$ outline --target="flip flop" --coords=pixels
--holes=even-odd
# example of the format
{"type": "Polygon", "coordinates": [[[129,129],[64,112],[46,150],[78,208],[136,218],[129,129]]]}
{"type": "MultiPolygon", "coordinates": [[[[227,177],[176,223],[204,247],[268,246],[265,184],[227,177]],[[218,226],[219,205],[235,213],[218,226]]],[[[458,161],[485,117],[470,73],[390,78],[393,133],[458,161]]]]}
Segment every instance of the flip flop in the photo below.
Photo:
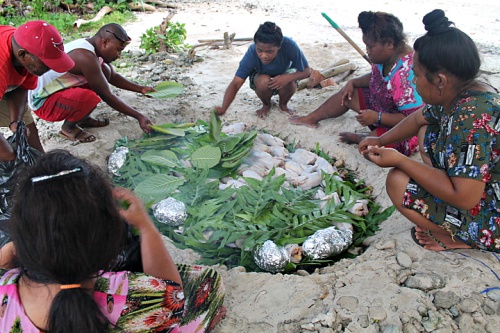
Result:
{"type": "MultiPolygon", "coordinates": [[[[440,246],[445,250],[450,250],[443,242],[438,239],[428,230],[425,232],[440,246]]],[[[418,245],[422,247],[426,246],[425,245],[420,243],[416,236],[416,229],[417,228],[413,227],[411,229],[411,236],[414,242],[418,245]]]]}
{"type": "Polygon", "coordinates": [[[77,125],[82,128],[95,128],[108,126],[109,124],[110,123],[108,118],[99,118],[95,119],[91,117],[88,117],[80,123],[77,125]]]}
{"type": "Polygon", "coordinates": [[[67,139],[71,141],[78,141],[81,143],[88,143],[96,141],[96,137],[90,133],[87,132],[83,130],[79,127],[77,127],[69,134],[67,134],[62,131],[58,132],[60,136],[67,139]]]}

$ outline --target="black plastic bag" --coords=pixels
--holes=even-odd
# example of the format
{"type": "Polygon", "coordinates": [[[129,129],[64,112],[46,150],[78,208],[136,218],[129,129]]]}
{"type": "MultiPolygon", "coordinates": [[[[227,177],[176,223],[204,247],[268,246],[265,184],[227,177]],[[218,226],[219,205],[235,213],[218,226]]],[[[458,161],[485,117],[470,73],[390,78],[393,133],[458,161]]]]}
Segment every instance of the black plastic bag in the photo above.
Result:
{"type": "Polygon", "coordinates": [[[37,159],[41,154],[39,151],[29,146],[27,140],[25,133],[25,123],[21,121],[18,124],[17,131],[11,136],[7,140],[14,150],[16,154],[16,159],[5,163],[0,163],[0,247],[1,247],[11,240],[10,239],[8,228],[8,222],[10,218],[10,210],[12,203],[12,196],[17,183],[17,175],[21,173],[24,167],[35,164],[37,159]]]}

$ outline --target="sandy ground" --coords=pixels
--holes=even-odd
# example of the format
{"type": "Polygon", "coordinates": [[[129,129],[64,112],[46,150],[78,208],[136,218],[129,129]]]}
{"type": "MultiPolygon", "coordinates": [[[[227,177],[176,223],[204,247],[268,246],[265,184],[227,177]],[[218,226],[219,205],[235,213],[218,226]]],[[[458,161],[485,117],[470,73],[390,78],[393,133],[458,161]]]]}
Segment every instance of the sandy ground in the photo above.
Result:
{"type": "MultiPolygon", "coordinates": [[[[500,290],[481,293],[489,288],[500,287],[500,260],[492,254],[469,250],[437,253],[425,250],[414,243],[410,236],[411,223],[396,213],[381,225],[382,231],[365,242],[369,246],[364,254],[352,260],[345,260],[315,273],[289,275],[245,272],[239,268],[229,270],[220,266],[227,289],[227,317],[216,327],[215,332],[390,332],[500,332],[500,290]]],[[[477,42],[484,60],[483,69],[492,83],[500,89],[500,22],[496,15],[500,10],[498,1],[415,1],[399,0],[375,1],[357,0],[352,2],[279,0],[268,1],[250,0],[246,1],[176,2],[179,7],[173,20],[186,24],[189,44],[197,44],[198,39],[222,38],[224,32],[235,33],[237,38],[252,37],[259,24],[268,21],[275,21],[286,35],[298,42],[313,68],[324,69],[340,59],[348,59],[359,67],[353,75],[361,75],[369,70],[368,64],[328,23],[320,14],[324,11],[343,28],[347,34],[363,48],[360,31],[357,27],[357,15],[364,10],[379,10],[393,13],[402,20],[410,42],[425,32],[421,21],[423,15],[435,8],[444,9],[450,19],[477,42]]],[[[173,74],[167,68],[168,76],[186,84],[186,93],[173,100],[153,100],[125,91],[115,91],[119,96],[158,123],[207,119],[212,108],[221,103],[224,92],[249,44],[228,49],[199,48],[196,53],[202,61],[180,68],[173,74]]],[[[391,205],[385,190],[386,171],[364,160],[357,152],[356,147],[339,142],[338,131],[363,131],[350,111],[343,117],[323,121],[317,130],[291,125],[275,103],[268,118],[262,121],[254,113],[261,105],[254,93],[245,85],[222,120],[228,123],[241,122],[300,143],[302,147],[313,148],[317,143],[334,157],[343,161],[374,189],[375,200],[384,207],[391,205]]],[[[60,124],[38,123],[45,149],[65,148],[104,167],[116,140],[126,135],[134,139],[141,135],[137,122],[118,113],[105,105],[99,105],[96,113],[111,118],[110,127],[90,130],[99,138],[92,144],[74,144],[57,136],[60,124]]],[[[312,111],[340,87],[298,91],[289,105],[302,115],[312,111]]],[[[151,26],[159,25],[166,12],[138,14],[139,21],[126,25],[127,30],[134,40],[130,50],[137,50],[141,33],[151,26]]],[[[164,72],[162,63],[136,63],[127,73],[130,78],[139,80],[164,72]]],[[[178,262],[191,262],[197,257],[189,251],[182,251],[171,248],[178,262]]]]}

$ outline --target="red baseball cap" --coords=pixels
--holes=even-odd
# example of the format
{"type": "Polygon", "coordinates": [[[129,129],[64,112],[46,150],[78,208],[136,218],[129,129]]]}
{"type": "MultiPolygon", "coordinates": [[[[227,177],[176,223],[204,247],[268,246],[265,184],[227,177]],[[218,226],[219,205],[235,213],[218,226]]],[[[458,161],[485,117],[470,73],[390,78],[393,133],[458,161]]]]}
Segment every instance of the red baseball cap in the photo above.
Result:
{"type": "Polygon", "coordinates": [[[55,27],[41,20],[27,22],[19,27],[14,33],[13,37],[19,46],[37,57],[46,65],[51,69],[57,72],[61,73],[69,71],[74,65],[74,61],[64,52],[63,39],[55,27]]]}

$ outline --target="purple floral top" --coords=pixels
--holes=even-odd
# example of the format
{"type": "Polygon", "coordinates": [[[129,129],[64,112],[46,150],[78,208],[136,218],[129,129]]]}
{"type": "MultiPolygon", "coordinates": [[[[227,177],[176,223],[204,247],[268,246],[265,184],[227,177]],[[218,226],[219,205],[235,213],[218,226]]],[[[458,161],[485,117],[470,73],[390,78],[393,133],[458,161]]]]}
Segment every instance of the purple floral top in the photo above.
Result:
{"type": "Polygon", "coordinates": [[[413,61],[413,52],[398,60],[387,76],[383,77],[383,65],[377,64],[373,64],[369,88],[370,97],[369,108],[375,111],[389,113],[402,113],[407,116],[423,106],[424,104],[413,83],[414,74],[412,69],[413,61]]]}

